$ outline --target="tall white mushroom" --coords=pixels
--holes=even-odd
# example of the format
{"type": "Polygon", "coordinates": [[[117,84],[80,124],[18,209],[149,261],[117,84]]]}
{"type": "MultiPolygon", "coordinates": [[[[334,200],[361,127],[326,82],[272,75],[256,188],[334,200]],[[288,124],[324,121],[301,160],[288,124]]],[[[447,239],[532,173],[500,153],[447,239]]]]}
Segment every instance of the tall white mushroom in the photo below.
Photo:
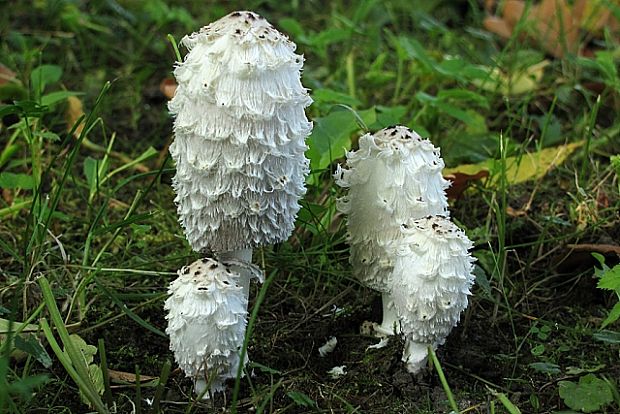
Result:
{"type": "MultiPolygon", "coordinates": [[[[182,62],[178,63],[174,71],[178,86],[175,95],[169,104],[169,110],[175,116],[174,127],[175,140],[169,148],[177,169],[173,182],[179,219],[189,243],[194,250],[213,252],[219,261],[251,262],[253,247],[281,242],[290,236],[299,207],[298,202],[305,192],[304,182],[309,168],[304,153],[306,149],[305,138],[311,133],[312,125],[306,118],[304,110],[312,101],[300,80],[303,57],[295,53],[296,46],[258,14],[246,11],[234,12],[183,38],[182,43],[189,51],[182,62]]],[[[250,276],[241,265],[231,269],[238,273],[246,310],[250,276]]]]}
{"type": "Polygon", "coordinates": [[[430,215],[448,215],[445,191],[449,184],[441,175],[444,164],[437,149],[429,140],[421,138],[418,134],[403,126],[393,126],[381,130],[373,135],[367,134],[360,138],[358,151],[347,152],[346,168],[338,167],[335,176],[337,184],[348,189],[347,194],[338,200],[338,210],[348,215],[347,225],[353,271],[366,286],[382,292],[383,310],[383,322],[375,328],[379,334],[390,335],[400,332],[399,319],[390,296],[391,276],[394,270],[395,242],[402,238],[401,225],[411,218],[420,218],[430,215]]]}
{"type": "Polygon", "coordinates": [[[401,227],[402,238],[398,242],[392,277],[391,295],[400,320],[405,343],[403,358],[408,370],[413,373],[420,371],[425,365],[429,345],[434,349],[443,344],[453,327],[457,325],[461,312],[468,306],[468,296],[475,277],[472,273],[474,260],[469,253],[472,243],[462,231],[446,217],[437,215],[404,222],[401,227]]]}

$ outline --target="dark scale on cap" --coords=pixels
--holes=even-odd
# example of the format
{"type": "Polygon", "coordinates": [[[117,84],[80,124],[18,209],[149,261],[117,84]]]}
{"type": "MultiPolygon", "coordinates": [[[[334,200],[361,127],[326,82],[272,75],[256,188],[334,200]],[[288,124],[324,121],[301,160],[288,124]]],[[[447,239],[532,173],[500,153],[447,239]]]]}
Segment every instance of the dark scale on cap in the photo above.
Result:
{"type": "Polygon", "coordinates": [[[230,282],[226,280],[222,281],[222,283],[224,283],[226,285],[230,285],[230,282]]]}
{"type": "Polygon", "coordinates": [[[404,223],[400,225],[402,226],[401,227],[404,229],[409,229],[409,225],[405,223],[404,223]]]}
{"type": "Polygon", "coordinates": [[[395,130],[393,130],[390,135],[393,136],[397,134],[397,131],[395,130]]]}
{"type": "Polygon", "coordinates": [[[218,264],[216,263],[212,263],[209,267],[209,269],[216,269],[218,266],[218,264]]]}
{"type": "Polygon", "coordinates": [[[230,15],[233,17],[237,17],[241,16],[241,13],[239,12],[235,12],[230,15]]]}
{"type": "Polygon", "coordinates": [[[247,13],[247,15],[248,19],[253,20],[257,19],[256,18],[254,14],[252,13],[247,13]]]}
{"type": "Polygon", "coordinates": [[[240,33],[241,35],[241,30],[240,29],[236,29],[235,32],[235,34],[239,35],[240,33]]]}
{"type": "Polygon", "coordinates": [[[189,270],[190,271],[188,267],[186,266],[184,266],[181,271],[183,275],[189,274],[189,270]]]}
{"type": "Polygon", "coordinates": [[[199,270],[198,270],[194,272],[194,276],[199,276],[201,275],[201,271],[199,270]]]}

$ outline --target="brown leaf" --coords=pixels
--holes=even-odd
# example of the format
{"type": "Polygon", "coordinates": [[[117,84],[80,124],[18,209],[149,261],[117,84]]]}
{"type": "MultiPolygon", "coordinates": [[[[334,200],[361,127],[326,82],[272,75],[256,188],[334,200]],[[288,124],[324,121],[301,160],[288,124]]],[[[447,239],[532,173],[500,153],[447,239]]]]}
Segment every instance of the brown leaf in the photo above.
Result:
{"type": "Polygon", "coordinates": [[[568,244],[567,247],[575,251],[595,252],[599,253],[604,254],[614,253],[620,256],[620,246],[615,245],[603,244],[568,244]]]}
{"type": "Polygon", "coordinates": [[[16,81],[16,73],[14,72],[4,65],[0,63],[0,86],[10,82],[16,81]]]}
{"type": "Polygon", "coordinates": [[[483,21],[483,25],[485,29],[491,32],[496,34],[505,39],[510,38],[512,33],[513,28],[503,19],[496,16],[487,16],[483,21]]]}
{"type": "Polygon", "coordinates": [[[2,191],[2,199],[7,203],[5,204],[10,205],[12,204],[14,199],[13,195],[13,191],[11,189],[3,188],[2,191]]]}
{"type": "Polygon", "coordinates": [[[578,48],[578,31],[579,25],[574,19],[571,10],[564,0],[544,0],[537,7],[533,7],[528,20],[532,20],[536,23],[537,37],[546,51],[557,57],[561,57],[567,52],[577,52],[578,48]]]}
{"type": "MultiPolygon", "coordinates": [[[[563,0],[543,0],[538,4],[533,5],[525,19],[530,24],[525,26],[525,31],[528,37],[538,42],[544,50],[556,57],[561,57],[567,52],[578,52],[578,42],[580,15],[584,11],[579,9],[574,10],[563,0]]],[[[506,0],[501,17],[489,17],[484,20],[484,25],[486,29],[506,39],[511,37],[515,27],[522,18],[526,10],[525,2],[520,0],[506,0]]]]}
{"type": "MultiPolygon", "coordinates": [[[[136,383],[136,374],[132,373],[108,369],[108,373],[110,380],[119,383],[136,383]]],[[[157,377],[150,376],[144,375],[140,375],[140,382],[142,383],[150,381],[157,379],[157,377]]]]}
{"type": "Polygon", "coordinates": [[[515,0],[507,0],[504,5],[502,14],[502,18],[506,21],[507,24],[513,27],[518,23],[522,16],[525,10],[525,4],[523,1],[515,0]]]}
{"type": "Polygon", "coordinates": [[[175,92],[177,88],[177,84],[173,78],[167,77],[162,80],[160,84],[160,90],[164,96],[168,99],[172,99],[174,96],[175,92]]]}
{"type": "MultiPolygon", "coordinates": [[[[84,115],[83,105],[80,99],[74,96],[69,96],[67,99],[67,108],[65,114],[65,119],[67,123],[67,130],[70,132],[73,127],[80,117],[84,115]]],[[[84,126],[82,122],[74,131],[74,137],[79,138],[84,126]]]]}
{"type": "Polygon", "coordinates": [[[446,191],[447,195],[449,199],[458,199],[462,194],[468,187],[472,181],[480,180],[489,176],[489,172],[486,170],[481,170],[474,175],[458,172],[454,172],[443,177],[453,183],[446,191]]]}
{"type": "Polygon", "coordinates": [[[509,205],[506,209],[506,214],[511,217],[523,217],[527,215],[527,211],[524,209],[515,209],[510,206],[509,205]]]}

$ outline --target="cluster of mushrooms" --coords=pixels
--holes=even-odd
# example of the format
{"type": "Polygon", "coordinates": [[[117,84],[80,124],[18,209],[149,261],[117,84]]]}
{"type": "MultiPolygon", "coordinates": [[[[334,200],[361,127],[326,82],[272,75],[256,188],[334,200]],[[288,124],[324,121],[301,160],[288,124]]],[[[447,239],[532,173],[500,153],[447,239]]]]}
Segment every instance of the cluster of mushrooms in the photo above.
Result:
{"type": "MultiPolygon", "coordinates": [[[[234,12],[182,39],[188,53],[173,71],[179,85],[169,107],[174,119],[174,141],[169,150],[177,166],[173,182],[179,219],[191,248],[208,256],[178,270],[178,278],[170,284],[166,305],[170,346],[181,369],[194,381],[196,393],[204,398],[224,389],[226,380],[235,377],[248,358],[240,359],[246,328],[250,279],[262,280],[262,271],[252,264],[252,249],[286,240],[292,233],[309,168],[305,140],[313,128],[303,111],[313,102],[300,81],[304,57],[295,53],[296,45],[255,12],[234,12]]],[[[444,164],[433,144],[404,126],[394,126],[360,137],[358,150],[347,153],[346,166],[337,168],[335,182],[349,191],[338,202],[338,210],[346,214],[353,271],[365,285],[383,293],[383,322],[374,326],[377,336],[401,335],[406,339],[403,360],[412,374],[424,368],[429,346],[435,348],[443,343],[465,309],[473,282],[470,240],[450,219],[445,191],[449,184],[440,174],[444,164]]]]}

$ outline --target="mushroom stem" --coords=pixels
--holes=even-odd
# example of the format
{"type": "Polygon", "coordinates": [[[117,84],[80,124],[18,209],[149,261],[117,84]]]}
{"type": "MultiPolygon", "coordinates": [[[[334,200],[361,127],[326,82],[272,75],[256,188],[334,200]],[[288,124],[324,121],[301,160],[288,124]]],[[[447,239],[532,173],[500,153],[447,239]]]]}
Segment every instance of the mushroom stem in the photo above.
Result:
{"type": "MultiPolygon", "coordinates": [[[[406,365],[407,370],[412,373],[416,373],[420,372],[425,365],[427,360],[428,354],[428,348],[429,344],[425,344],[407,339],[405,345],[403,353],[402,360],[406,365]]],[[[437,349],[437,346],[433,344],[433,349],[437,349]]]]}
{"type": "Polygon", "coordinates": [[[248,265],[251,265],[253,249],[249,248],[241,249],[222,252],[217,255],[219,260],[223,262],[231,262],[229,266],[231,270],[240,274],[240,277],[238,283],[243,289],[243,293],[246,300],[246,309],[249,296],[249,289],[252,272],[248,265]]]}
{"type": "Polygon", "coordinates": [[[401,333],[400,319],[398,315],[392,298],[388,292],[382,292],[383,317],[381,325],[375,324],[374,328],[379,336],[390,336],[401,333]]]}

